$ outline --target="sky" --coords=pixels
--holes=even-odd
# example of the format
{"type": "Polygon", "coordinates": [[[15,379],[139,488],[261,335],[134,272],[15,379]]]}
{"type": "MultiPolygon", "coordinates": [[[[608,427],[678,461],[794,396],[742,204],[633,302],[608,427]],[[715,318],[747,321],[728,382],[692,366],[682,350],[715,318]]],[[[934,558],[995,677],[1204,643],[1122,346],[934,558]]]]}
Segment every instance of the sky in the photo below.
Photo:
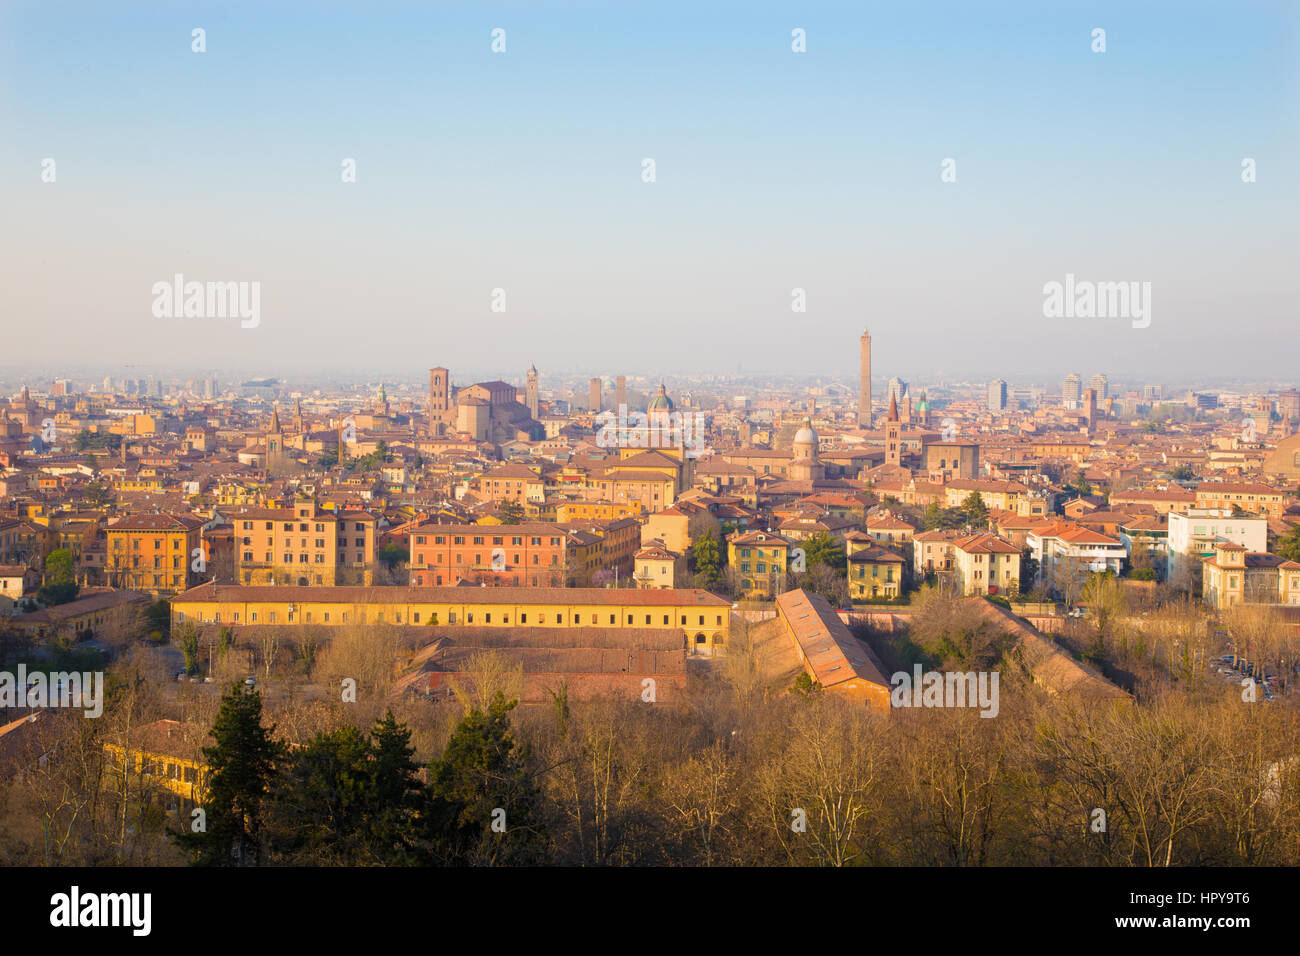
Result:
{"type": "Polygon", "coordinates": [[[875,377],[1049,379],[1070,372],[1140,378],[1300,378],[1296,259],[1300,246],[1300,3],[467,3],[83,2],[0,0],[0,366],[238,367],[275,375],[350,371],[413,379],[433,365],[519,372],[526,368],[652,375],[769,370],[855,379],[858,334],[872,331],[875,377]],[[155,282],[259,282],[258,325],[244,329],[237,318],[155,316],[155,282]],[[1150,282],[1150,320],[1044,316],[1045,283],[1150,282]],[[793,30],[804,30],[807,52],[793,52],[793,30]],[[1241,181],[1245,158],[1255,160],[1255,182],[1241,181]],[[193,29],[203,29],[206,52],[193,52],[193,29]],[[1094,28],[1105,29],[1105,52],[1094,52],[1094,28]],[[491,50],[496,28],[505,31],[505,52],[491,50]]]}

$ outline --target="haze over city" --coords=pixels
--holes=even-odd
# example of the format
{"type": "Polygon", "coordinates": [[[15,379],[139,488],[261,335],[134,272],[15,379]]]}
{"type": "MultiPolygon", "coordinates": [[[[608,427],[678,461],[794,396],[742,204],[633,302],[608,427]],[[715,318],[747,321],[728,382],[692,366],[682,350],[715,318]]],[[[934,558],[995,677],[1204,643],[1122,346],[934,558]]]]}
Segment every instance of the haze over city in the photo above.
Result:
{"type": "Polygon", "coordinates": [[[257,356],[268,374],[392,367],[417,375],[422,360],[485,366],[474,330],[493,330],[493,368],[619,368],[635,375],[743,369],[852,377],[852,364],[835,343],[868,324],[901,375],[989,376],[1029,366],[1054,379],[1081,365],[1139,377],[1153,360],[1223,376],[1281,376],[1295,365],[1293,261],[1300,246],[1297,123],[1295,5],[997,6],[812,4],[797,11],[808,49],[792,56],[785,5],[502,5],[472,12],[382,4],[365,14],[307,6],[134,4],[130,9],[17,2],[1,10],[0,120],[8,132],[0,156],[9,212],[0,231],[7,341],[0,364],[40,362],[57,343],[60,361],[245,366],[257,356]],[[154,318],[150,286],[179,273],[199,281],[260,281],[263,319],[254,330],[225,319],[154,318]],[[1069,274],[1097,281],[1150,281],[1154,308],[1148,329],[1115,319],[1045,319],[1042,287],[1069,274]],[[1103,55],[1076,40],[1104,21],[1109,43],[1103,55]],[[177,39],[203,20],[205,53],[177,39]],[[1240,334],[1279,348],[1224,348],[1240,334]],[[1242,159],[1258,163],[1255,182],[1242,182],[1242,159]],[[793,289],[806,291],[806,312],[791,311],[793,289]],[[504,54],[482,38],[506,28],[504,54]],[[45,158],[57,162],[57,180],[41,181],[45,158]],[[355,161],[355,182],[341,181],[344,160],[355,161]],[[642,181],[645,158],[655,160],[655,181],[642,181]],[[954,160],[955,181],[941,180],[943,161],[954,160]],[[504,290],[504,312],[491,311],[495,289],[504,290]]]}

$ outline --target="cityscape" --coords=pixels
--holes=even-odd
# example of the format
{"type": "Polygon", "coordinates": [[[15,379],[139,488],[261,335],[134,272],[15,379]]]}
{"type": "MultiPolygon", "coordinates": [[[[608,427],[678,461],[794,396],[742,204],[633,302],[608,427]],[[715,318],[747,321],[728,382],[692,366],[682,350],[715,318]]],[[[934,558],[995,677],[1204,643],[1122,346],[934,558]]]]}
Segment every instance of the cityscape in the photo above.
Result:
{"type": "MultiPolygon", "coordinates": [[[[1104,872],[1086,927],[1244,930],[1277,921],[1278,904],[1252,906],[1243,888],[1300,863],[1300,355],[1294,303],[1296,13],[1284,5],[1198,7],[1199,26],[1163,3],[1099,10],[945,4],[865,13],[849,5],[643,10],[601,4],[317,10],[295,4],[110,8],[18,3],[0,15],[14,41],[1,116],[15,134],[0,171],[13,186],[0,345],[0,861],[52,929],[116,927],[142,937],[184,908],[177,895],[283,868],[351,873],[443,868],[711,870],[853,869],[856,893],[944,867],[992,873],[978,892],[1073,896],[1104,872]]],[[[415,904],[410,896],[375,904],[387,916],[415,904]]]]}

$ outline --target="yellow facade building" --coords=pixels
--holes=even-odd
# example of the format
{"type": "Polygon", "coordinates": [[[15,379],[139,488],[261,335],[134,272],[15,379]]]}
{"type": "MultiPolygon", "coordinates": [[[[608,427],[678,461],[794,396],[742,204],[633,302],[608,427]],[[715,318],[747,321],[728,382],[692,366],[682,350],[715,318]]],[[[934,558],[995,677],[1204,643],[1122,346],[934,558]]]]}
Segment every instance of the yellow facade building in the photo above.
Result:
{"type": "Polygon", "coordinates": [[[738,592],[746,598],[770,599],[786,590],[787,572],[790,567],[791,542],[779,535],[762,531],[734,532],[727,538],[728,562],[735,575],[738,592]]]}
{"type": "Polygon", "coordinates": [[[360,587],[255,587],[207,582],[170,600],[172,623],[247,625],[351,625],[541,627],[648,627],[680,630],[686,647],[724,648],[730,624],[731,603],[702,589],[643,590],[632,588],[412,587],[390,586],[360,587]]]}

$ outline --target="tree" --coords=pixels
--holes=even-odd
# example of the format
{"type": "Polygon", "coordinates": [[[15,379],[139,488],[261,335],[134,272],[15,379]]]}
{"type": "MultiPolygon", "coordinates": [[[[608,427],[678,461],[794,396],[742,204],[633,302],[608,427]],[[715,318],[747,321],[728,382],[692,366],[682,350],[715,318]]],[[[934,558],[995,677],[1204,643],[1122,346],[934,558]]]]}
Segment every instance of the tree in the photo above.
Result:
{"type": "Polygon", "coordinates": [[[928,506],[922,517],[923,530],[955,529],[963,527],[970,520],[963,508],[944,508],[936,500],[928,506]]]}
{"type": "Polygon", "coordinates": [[[1275,553],[1284,558],[1291,561],[1300,562],[1300,523],[1287,534],[1278,539],[1275,548],[1275,553]]]}
{"type": "Polygon", "coordinates": [[[846,575],[832,568],[829,564],[819,563],[806,573],[795,576],[795,586],[823,597],[835,608],[848,607],[851,602],[850,592],[846,575]]]}
{"type": "Polygon", "coordinates": [[[76,599],[80,589],[75,580],[74,561],[71,551],[67,549],[55,549],[46,556],[44,582],[37,592],[38,600],[47,605],[57,605],[71,602],[76,599]]]}
{"type": "Polygon", "coordinates": [[[524,519],[524,509],[517,501],[503,501],[499,506],[497,514],[503,524],[508,525],[517,525],[524,519]]]}
{"type": "Polygon", "coordinates": [[[271,830],[277,843],[298,862],[355,865],[397,865],[416,861],[412,827],[423,795],[408,729],[389,712],[376,722],[368,738],[352,725],[319,734],[307,745],[293,754],[274,792],[271,830]]]}
{"type": "Polygon", "coordinates": [[[823,565],[836,572],[844,572],[847,562],[846,554],[840,543],[827,532],[821,531],[807,538],[802,545],[805,555],[805,569],[811,573],[818,565],[823,565]]]}
{"type": "Polygon", "coordinates": [[[721,579],[722,559],[718,539],[715,533],[710,529],[699,536],[691,547],[695,573],[699,576],[704,588],[715,587],[721,579]]]}
{"type": "Polygon", "coordinates": [[[185,668],[188,674],[195,675],[200,671],[200,645],[198,627],[190,622],[185,622],[173,636],[174,642],[181,648],[185,658],[185,668]]]}
{"type": "Polygon", "coordinates": [[[215,744],[202,750],[209,772],[207,797],[203,805],[206,818],[204,831],[179,834],[178,841],[190,851],[194,865],[217,866],[257,865],[263,844],[263,811],[267,789],[283,756],[283,748],[270,737],[274,729],[262,726],[262,701],[259,693],[235,682],[225,693],[211,733],[215,744]]]}
{"type": "Polygon", "coordinates": [[[1111,636],[1111,631],[1115,621],[1126,611],[1126,598],[1123,585],[1110,571],[1091,575],[1084,585],[1082,591],[1082,600],[1089,610],[1097,631],[1093,654],[1094,659],[1100,660],[1104,653],[1106,642],[1111,636]]]}
{"type": "Polygon", "coordinates": [[[546,836],[540,811],[540,794],[532,778],[529,747],[516,743],[509,716],[516,703],[498,692],[486,710],[472,709],[455,729],[441,758],[430,765],[427,819],[433,859],[444,864],[475,865],[529,864],[546,860],[546,836]]]}
{"type": "Polygon", "coordinates": [[[112,494],[110,490],[97,481],[91,481],[87,485],[83,493],[84,499],[90,504],[96,506],[104,505],[112,500],[112,494]]]}
{"type": "Polygon", "coordinates": [[[1189,464],[1181,464],[1171,472],[1171,478],[1176,481],[1190,481],[1195,480],[1197,476],[1192,468],[1189,464]]]}
{"type": "Polygon", "coordinates": [[[1026,546],[1022,550],[1022,558],[1020,566],[1020,593],[1027,594],[1035,588],[1039,572],[1039,562],[1033,555],[1032,549],[1026,546]]]}
{"type": "Polygon", "coordinates": [[[1080,497],[1091,495],[1093,490],[1091,484],[1087,479],[1083,468],[1079,468],[1073,481],[1066,486],[1068,490],[1072,490],[1080,497]]]}
{"type": "Polygon", "coordinates": [[[978,491],[971,491],[964,501],[961,510],[969,522],[976,527],[982,527],[986,524],[988,517],[988,511],[978,491]]]}

